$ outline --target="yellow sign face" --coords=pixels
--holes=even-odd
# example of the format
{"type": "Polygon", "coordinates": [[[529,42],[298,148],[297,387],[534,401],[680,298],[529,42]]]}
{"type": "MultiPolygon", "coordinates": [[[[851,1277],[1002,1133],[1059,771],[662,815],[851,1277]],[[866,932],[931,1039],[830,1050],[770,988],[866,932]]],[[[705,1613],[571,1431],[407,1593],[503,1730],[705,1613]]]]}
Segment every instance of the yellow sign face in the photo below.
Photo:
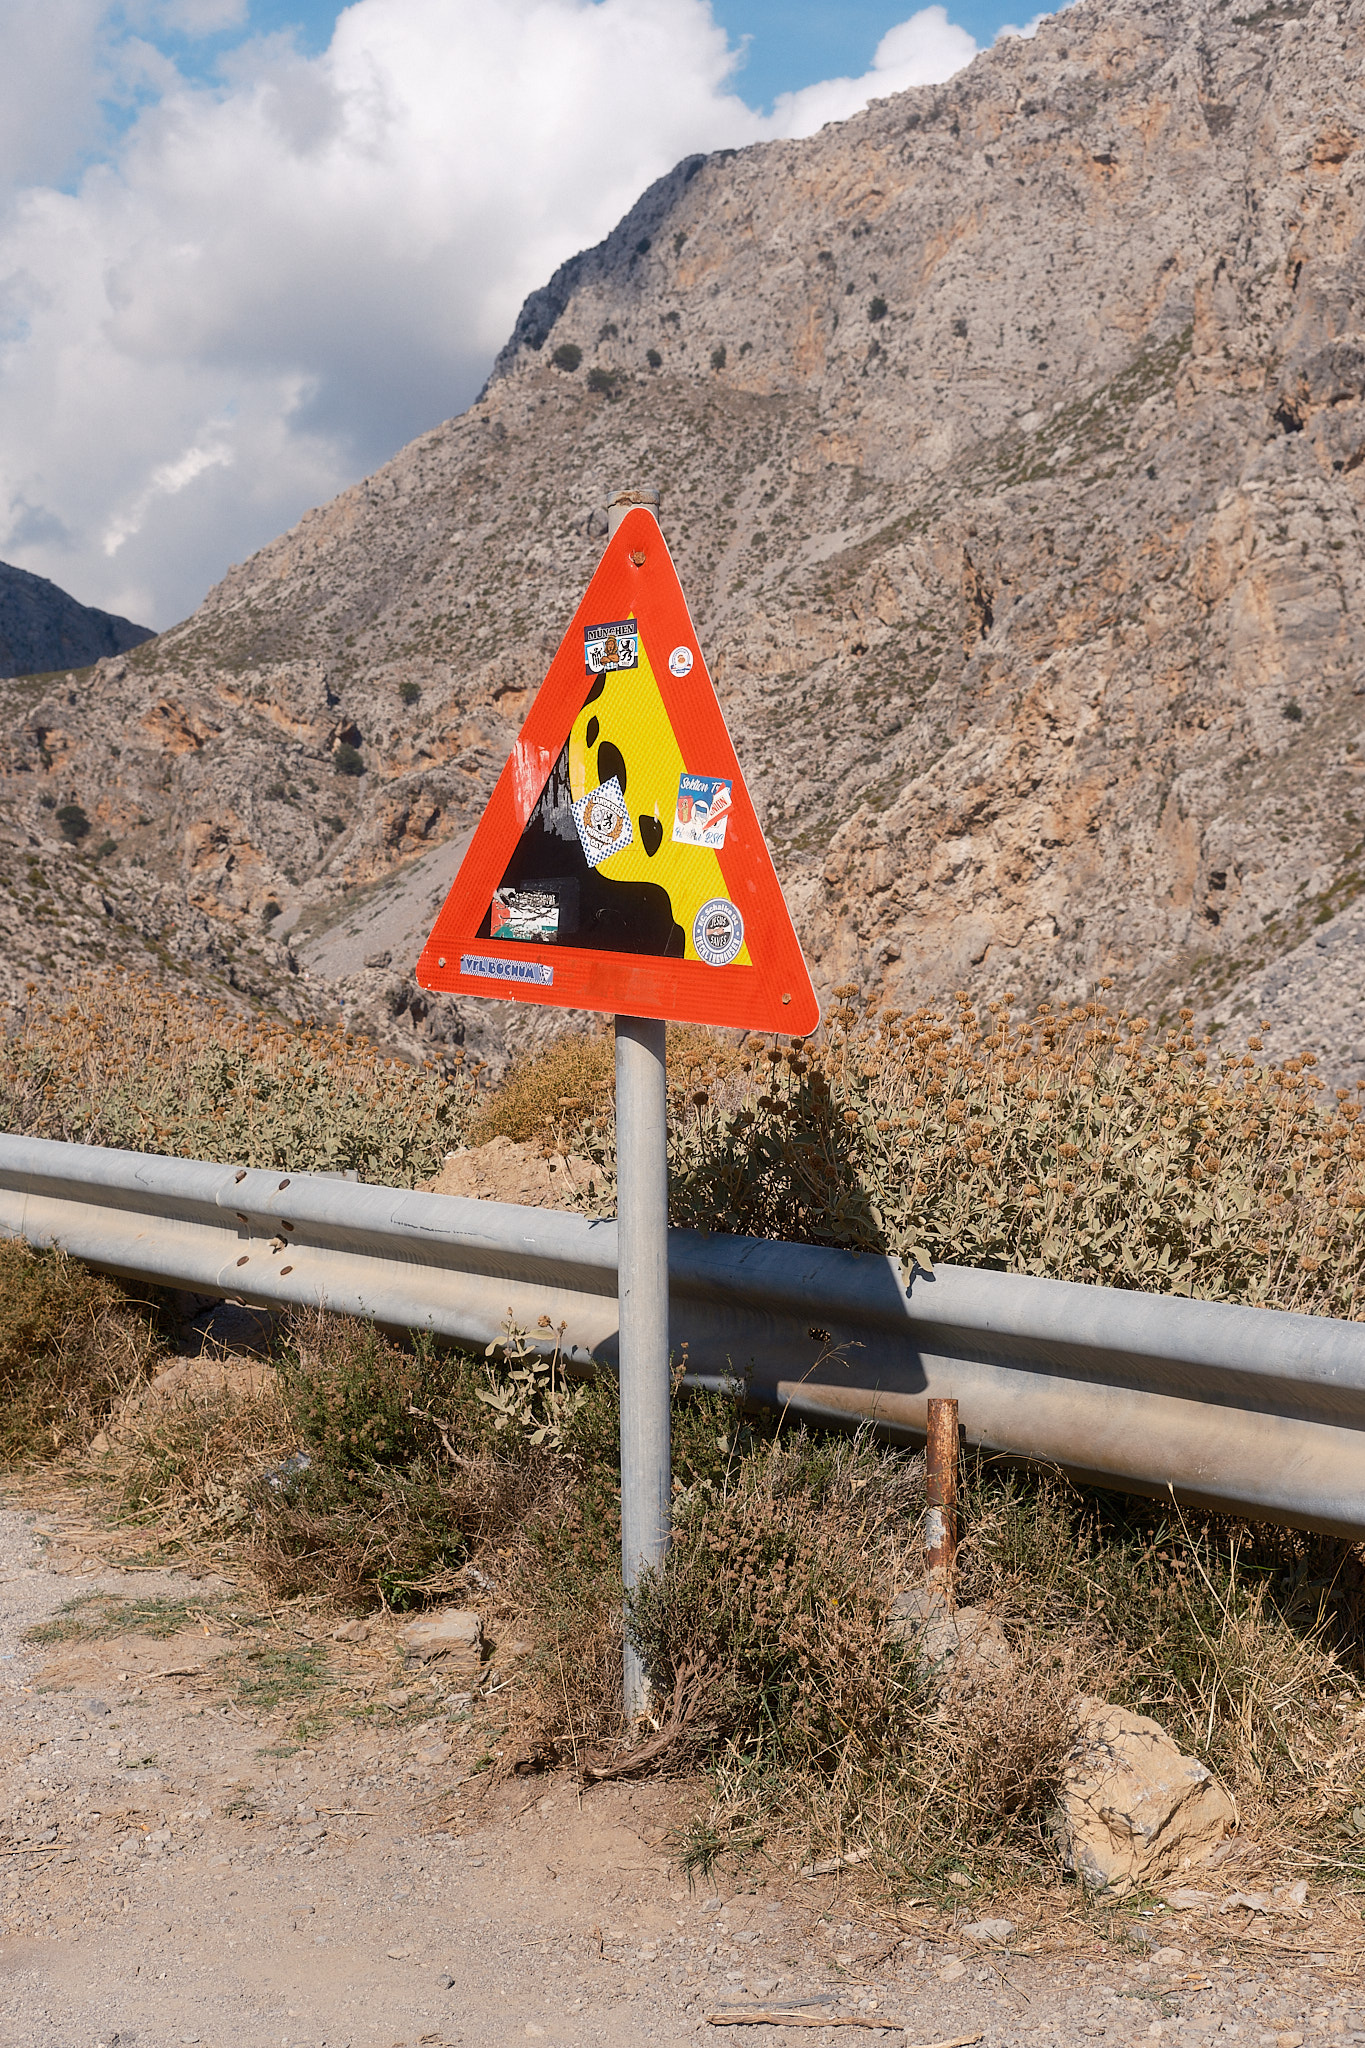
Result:
{"type": "MultiPolygon", "coordinates": [[[[704,905],[727,897],[727,886],[716,850],[698,839],[695,822],[697,805],[684,791],[687,783],[729,791],[730,784],[689,775],[642,639],[638,644],[637,666],[600,673],[586,704],[573,721],[568,740],[568,770],[572,799],[581,816],[580,830],[617,849],[603,852],[592,864],[607,881],[655,883],[667,889],[674,917],[685,935],[685,959],[700,959],[693,928],[704,905]]],[[[731,957],[744,966],[752,963],[746,943],[731,957]]],[[[721,812],[711,836],[725,832],[721,812]]]]}

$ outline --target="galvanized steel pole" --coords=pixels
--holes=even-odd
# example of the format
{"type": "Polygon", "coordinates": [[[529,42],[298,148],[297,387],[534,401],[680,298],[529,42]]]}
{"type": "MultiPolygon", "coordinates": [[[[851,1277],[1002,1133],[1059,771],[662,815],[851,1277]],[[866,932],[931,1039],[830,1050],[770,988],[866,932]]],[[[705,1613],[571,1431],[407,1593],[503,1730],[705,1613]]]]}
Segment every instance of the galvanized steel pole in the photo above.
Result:
{"type": "MultiPolygon", "coordinates": [[[[663,1561],[669,1537],[671,1490],[666,1059],[666,1028],[663,1021],[619,1016],[615,1019],[620,1426],[623,1583],[631,1589],[645,1568],[663,1561]]],[[[637,1653],[627,1644],[624,1657],[624,1705],[629,1719],[645,1711],[648,1682],[637,1653]]],[[[635,506],[658,514],[657,492],[620,493],[609,507],[609,537],[635,506]]]]}

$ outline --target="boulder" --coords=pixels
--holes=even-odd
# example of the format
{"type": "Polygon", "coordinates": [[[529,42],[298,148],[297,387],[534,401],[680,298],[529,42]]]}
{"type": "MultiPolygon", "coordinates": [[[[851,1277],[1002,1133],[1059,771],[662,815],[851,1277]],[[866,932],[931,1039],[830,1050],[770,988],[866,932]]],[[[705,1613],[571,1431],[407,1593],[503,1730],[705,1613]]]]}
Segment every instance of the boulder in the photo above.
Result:
{"type": "Polygon", "coordinates": [[[483,1642],[480,1616],[474,1611],[449,1608],[433,1612],[404,1626],[399,1633],[399,1642],[407,1658],[424,1662],[442,1660],[448,1675],[475,1678],[480,1672],[483,1655],[483,1642]]]}
{"type": "Polygon", "coordinates": [[[1056,1823],[1065,1863],[1088,1889],[1123,1894],[1139,1884],[1150,1885],[1208,1859],[1236,1825],[1236,1811],[1228,1794],[1198,1759],[1182,1754],[1158,1722],[1093,1698],[1079,1701],[1076,1738],[1065,1762],[1056,1823]]]}

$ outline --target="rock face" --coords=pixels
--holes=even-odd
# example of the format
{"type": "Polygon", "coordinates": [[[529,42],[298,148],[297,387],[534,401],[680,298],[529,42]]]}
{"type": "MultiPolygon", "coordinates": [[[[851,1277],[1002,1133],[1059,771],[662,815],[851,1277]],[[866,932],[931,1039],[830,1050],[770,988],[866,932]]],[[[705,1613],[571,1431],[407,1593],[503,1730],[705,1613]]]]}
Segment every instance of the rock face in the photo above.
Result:
{"type": "Polygon", "coordinates": [[[1096,1700],[1084,1700],[1078,1708],[1078,1736],[1065,1768],[1058,1822],[1065,1864],[1089,1888],[1122,1894],[1140,1884],[1151,1885],[1206,1860],[1237,1824],[1233,1802],[1201,1762],[1182,1754],[1156,1721],[1096,1700]]]}
{"type": "MultiPolygon", "coordinates": [[[[3,816],[18,861],[54,840],[50,800],[78,799],[116,846],[117,903],[103,920],[111,952],[162,943],[241,987],[305,1008],[335,989],[311,953],[364,908],[371,921],[405,869],[470,828],[601,548],[610,491],[649,481],[820,985],[850,980],[902,1006],[952,990],[1074,998],[1110,975],[1127,1003],[1251,1023],[1267,970],[1318,935],[1359,979],[1360,934],[1341,918],[1365,881],[1365,89],[1358,71],[1365,0],[1233,11],[1198,0],[1082,0],[1023,39],[996,45],[948,85],[903,93],[809,139],[686,161],[529,301],[480,401],[225,577],[191,621],[83,679],[5,696],[3,816]],[[261,919],[273,900],[288,959],[266,959],[261,919]]],[[[1297,992],[1299,1034],[1344,1075],[1362,1041],[1312,950],[1297,992]]],[[[0,955],[15,978],[64,957],[0,900],[0,955]]]]}
{"type": "Polygon", "coordinates": [[[90,664],[104,657],[123,653],[153,637],[152,632],[121,617],[83,605],[47,579],[0,562],[0,677],[21,676],[90,664]]]}

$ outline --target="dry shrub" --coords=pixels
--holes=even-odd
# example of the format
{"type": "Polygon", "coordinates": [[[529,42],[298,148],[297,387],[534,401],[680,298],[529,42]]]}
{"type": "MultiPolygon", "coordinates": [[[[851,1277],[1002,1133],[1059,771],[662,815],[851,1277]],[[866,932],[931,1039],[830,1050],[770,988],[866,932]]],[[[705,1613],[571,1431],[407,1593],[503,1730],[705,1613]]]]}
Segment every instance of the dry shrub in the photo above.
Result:
{"type": "Polygon", "coordinates": [[[147,977],[112,971],[83,980],[59,1008],[34,995],[0,1038],[0,1122],[28,1135],[299,1171],[355,1171],[364,1179],[405,1187],[432,1175],[463,1131],[473,1083],[379,1056],[371,1045],[342,1033],[253,1017],[169,990],[147,977]]]}
{"type": "Polygon", "coordinates": [[[166,1397],[125,1411],[115,1431],[116,1465],[124,1517],[143,1524],[156,1523],[169,1539],[191,1544],[234,1542],[250,1532],[257,1518],[256,1500],[265,1473],[278,1468],[291,1452],[292,1432],[274,1371],[254,1366],[239,1382],[228,1369],[206,1371],[166,1397]]]}
{"type": "Polygon", "coordinates": [[[1017,1638],[1025,1634],[1062,1650],[1086,1642],[1110,1668],[1109,1696],[1160,1721],[1181,1748],[1206,1760],[1233,1792],[1246,1821],[1257,1828],[1299,1828],[1327,1818],[1341,1824],[1365,1796],[1365,1699],[1360,1686],[1365,1572],[1358,1551],[1336,1540],[1090,1492],[1055,1476],[993,1473],[980,1464],[971,1468],[965,1507],[966,1537],[960,1554],[963,1595],[988,1604],[1017,1638]]]}
{"type": "Polygon", "coordinates": [[[674,1222],[910,1255],[916,1249],[966,1265],[1355,1318],[1365,1317],[1365,1121],[1349,1090],[1327,1098],[1314,1079],[1312,1054],[1267,1068],[1250,1053],[1223,1052],[1185,1027],[1157,1035],[1147,1021],[1093,1002],[1017,1018],[1005,1002],[901,1012],[859,1007],[845,988],[818,1042],[754,1052],[747,1100],[737,1108],[696,1095],[673,1121],[671,1199],[674,1222]]]}
{"type": "Polygon", "coordinates": [[[943,1687],[940,1708],[926,1732],[917,1795],[921,1837],[945,1836],[966,1853],[1006,1839],[1018,1823],[1031,1823],[1031,1844],[1051,1808],[1065,1758],[1076,1735],[1076,1703],[1082,1695],[1107,1692],[1113,1681],[1115,1659],[1107,1647],[1083,1630],[1061,1643],[1016,1626],[1011,1646],[1012,1662],[1000,1669],[952,1671],[943,1687]]]}
{"type": "Polygon", "coordinates": [[[614,1088],[614,1043],[609,1031],[571,1033],[555,1039],[546,1048],[513,1063],[499,1087],[485,1099],[473,1121],[468,1142],[477,1146],[501,1135],[520,1143],[549,1143],[564,1129],[602,1114],[612,1103],[614,1088]]]}
{"type": "MultiPolygon", "coordinates": [[[[500,1135],[525,1143],[568,1149],[588,1144],[610,1152],[609,1130],[614,1116],[614,1040],[609,1029],[567,1034],[513,1065],[497,1090],[487,1098],[473,1123],[470,1142],[478,1145],[500,1135]]],[[[737,1103],[743,1093],[744,1062],[737,1037],[696,1027],[669,1025],[666,1039],[671,1108],[675,1115],[685,1114],[700,1096],[737,1103]]]]}
{"type": "Polygon", "coordinates": [[[152,1311],[139,1308],[116,1282],[93,1273],[59,1251],[35,1251],[18,1239],[0,1241],[0,1463],[8,1465],[49,1458],[87,1445],[123,1399],[143,1379],[158,1348],[152,1311]]]}
{"type": "Polygon", "coordinates": [[[299,1462],[259,1496],[262,1518],[255,1561],[266,1580],[282,1594],[317,1593],[344,1605],[410,1608],[455,1589],[472,1546],[488,1538],[524,1511],[525,1491],[517,1461],[499,1447],[491,1412],[476,1399],[483,1378],[469,1357],[424,1346],[402,1350],[369,1324],[316,1311],[297,1316],[279,1368],[280,1396],[299,1462]]]}

